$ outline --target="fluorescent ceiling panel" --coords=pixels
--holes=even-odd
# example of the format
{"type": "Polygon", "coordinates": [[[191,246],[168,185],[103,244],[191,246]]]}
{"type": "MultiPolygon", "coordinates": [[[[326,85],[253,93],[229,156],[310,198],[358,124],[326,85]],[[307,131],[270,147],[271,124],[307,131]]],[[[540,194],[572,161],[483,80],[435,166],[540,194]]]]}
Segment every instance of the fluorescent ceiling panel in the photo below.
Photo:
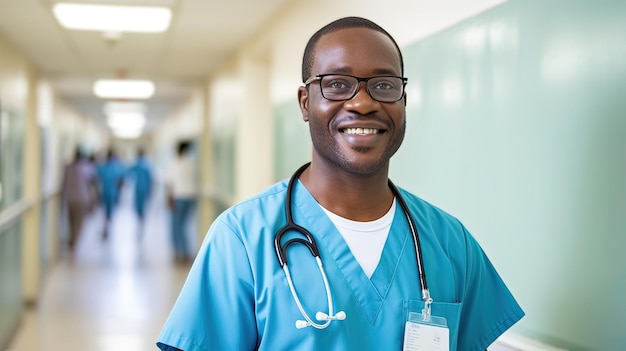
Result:
{"type": "Polygon", "coordinates": [[[126,6],[96,5],[86,4],[56,3],[53,8],[54,15],[62,26],[69,29],[82,30],[87,30],[111,32],[164,32],[170,25],[172,14],[170,8],[160,7],[126,6]]]}
{"type": "Polygon", "coordinates": [[[153,82],[146,80],[99,80],[94,83],[93,90],[95,95],[101,98],[124,99],[148,99],[154,94],[155,88],[153,82]]]}

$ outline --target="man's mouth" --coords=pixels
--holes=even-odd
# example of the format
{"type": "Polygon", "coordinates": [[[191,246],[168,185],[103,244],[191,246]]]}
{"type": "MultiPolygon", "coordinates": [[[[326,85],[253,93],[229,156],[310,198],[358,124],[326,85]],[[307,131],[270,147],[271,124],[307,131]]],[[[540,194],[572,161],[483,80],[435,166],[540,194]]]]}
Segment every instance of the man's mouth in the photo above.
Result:
{"type": "Polygon", "coordinates": [[[345,128],[341,130],[344,134],[355,135],[368,135],[381,133],[381,129],[369,128],[345,128]]]}

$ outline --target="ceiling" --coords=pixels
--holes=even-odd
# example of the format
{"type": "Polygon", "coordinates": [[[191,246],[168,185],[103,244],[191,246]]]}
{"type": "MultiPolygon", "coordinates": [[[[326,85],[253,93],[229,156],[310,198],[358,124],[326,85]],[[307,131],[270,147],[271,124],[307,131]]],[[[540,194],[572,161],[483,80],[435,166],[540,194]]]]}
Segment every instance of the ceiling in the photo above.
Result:
{"type": "Polygon", "coordinates": [[[74,31],[63,29],[52,14],[52,7],[57,0],[0,0],[0,36],[17,48],[41,76],[47,79],[63,99],[78,110],[104,124],[105,118],[102,109],[104,101],[92,95],[92,86],[95,79],[108,78],[149,79],[154,81],[156,88],[155,95],[147,102],[147,130],[173,110],[185,99],[192,88],[201,82],[242,44],[246,41],[274,15],[287,0],[235,0],[221,1],[199,0],[67,0],[62,2],[167,6],[173,10],[172,24],[167,32],[154,34],[126,33],[118,40],[106,40],[100,32],[74,31]]]}

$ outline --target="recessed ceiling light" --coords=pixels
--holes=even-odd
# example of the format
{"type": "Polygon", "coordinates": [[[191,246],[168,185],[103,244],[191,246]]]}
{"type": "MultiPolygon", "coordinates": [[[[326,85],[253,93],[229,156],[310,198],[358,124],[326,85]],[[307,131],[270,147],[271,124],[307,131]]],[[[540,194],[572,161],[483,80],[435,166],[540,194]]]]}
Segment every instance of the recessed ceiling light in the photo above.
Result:
{"type": "Polygon", "coordinates": [[[149,99],[154,93],[155,88],[153,83],[148,80],[99,80],[94,83],[93,90],[95,95],[101,98],[124,99],[149,99]]]}
{"type": "Polygon", "coordinates": [[[68,3],[56,3],[53,8],[53,12],[57,19],[63,27],[70,29],[118,32],[164,32],[170,25],[172,13],[170,9],[165,7],[128,6],[99,5],[68,3]]]}

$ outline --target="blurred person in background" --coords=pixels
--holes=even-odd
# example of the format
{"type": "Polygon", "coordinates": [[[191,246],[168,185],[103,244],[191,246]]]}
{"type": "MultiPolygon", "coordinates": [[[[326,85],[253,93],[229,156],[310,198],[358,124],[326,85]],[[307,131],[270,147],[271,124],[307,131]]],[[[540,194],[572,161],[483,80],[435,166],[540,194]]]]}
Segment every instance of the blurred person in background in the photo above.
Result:
{"type": "Polygon", "coordinates": [[[100,182],[101,194],[101,200],[104,206],[105,212],[105,220],[103,232],[103,239],[107,238],[109,234],[109,228],[111,219],[119,201],[119,196],[121,188],[123,184],[123,180],[126,170],[124,165],[117,155],[114,149],[110,148],[107,152],[106,159],[98,165],[97,169],[100,182]]]}
{"type": "Polygon", "coordinates": [[[139,221],[139,237],[141,238],[145,221],[146,208],[153,189],[153,172],[151,164],[145,153],[145,149],[140,147],[137,153],[137,158],[134,164],[129,167],[128,176],[134,183],[134,187],[133,198],[134,198],[133,207],[139,221]]]}
{"type": "Polygon", "coordinates": [[[85,217],[93,210],[98,200],[98,179],[94,165],[89,161],[86,155],[77,147],[75,151],[74,158],[72,162],[66,166],[63,177],[61,195],[62,203],[66,206],[69,222],[69,230],[68,247],[71,252],[74,251],[77,240],[78,241],[85,217]]]}
{"type": "Polygon", "coordinates": [[[194,160],[192,156],[193,144],[189,141],[180,141],[177,146],[177,155],[169,169],[166,182],[166,189],[168,201],[168,205],[171,211],[171,234],[174,251],[175,261],[184,263],[190,261],[192,257],[189,242],[186,231],[190,216],[195,205],[196,199],[196,170],[194,160]]]}

